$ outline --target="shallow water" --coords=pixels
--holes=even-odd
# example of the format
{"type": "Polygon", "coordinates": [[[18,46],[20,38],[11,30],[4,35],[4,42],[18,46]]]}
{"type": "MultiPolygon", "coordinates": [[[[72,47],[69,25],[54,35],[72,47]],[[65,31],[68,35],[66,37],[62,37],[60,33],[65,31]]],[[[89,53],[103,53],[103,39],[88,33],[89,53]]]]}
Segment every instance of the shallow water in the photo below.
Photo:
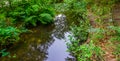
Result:
{"type": "Polygon", "coordinates": [[[66,53],[67,47],[66,42],[69,42],[68,35],[72,35],[71,34],[69,30],[69,24],[70,26],[69,22],[71,21],[67,20],[56,20],[54,24],[47,26],[49,25],[43,25],[35,27],[30,29],[33,32],[26,33],[21,36],[21,40],[22,38],[21,42],[18,43],[9,49],[11,53],[11,56],[15,56],[15,58],[13,57],[9,58],[11,57],[5,57],[0,59],[2,61],[74,61],[70,59],[74,58],[69,54],[71,53],[67,52],[66,53]]]}
{"type": "MultiPolygon", "coordinates": [[[[53,36],[54,41],[55,40],[51,46],[49,47],[48,52],[48,57],[47,61],[67,61],[67,59],[72,58],[74,58],[68,54],[71,54],[68,52],[66,52],[67,48],[65,41],[66,39],[66,43],[68,40],[65,36],[65,39],[60,39],[57,38],[53,36]]],[[[64,35],[68,36],[69,35],[71,34],[68,32],[67,31],[64,35]]]]}

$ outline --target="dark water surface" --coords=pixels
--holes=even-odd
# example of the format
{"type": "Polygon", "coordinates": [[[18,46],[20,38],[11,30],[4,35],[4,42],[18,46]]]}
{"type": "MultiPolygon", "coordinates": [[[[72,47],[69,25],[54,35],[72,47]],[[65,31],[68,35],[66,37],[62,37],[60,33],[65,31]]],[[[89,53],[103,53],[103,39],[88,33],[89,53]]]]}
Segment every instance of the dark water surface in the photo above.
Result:
{"type": "Polygon", "coordinates": [[[0,61],[72,61],[74,60],[69,60],[73,58],[70,54],[70,53],[65,51],[67,50],[66,42],[69,42],[68,35],[72,35],[71,34],[69,30],[70,21],[66,20],[58,20],[53,24],[48,26],[44,25],[38,26],[31,29],[32,31],[33,32],[26,33],[21,36],[21,40],[22,38],[21,42],[18,43],[9,49],[11,53],[11,56],[15,56],[13,57],[5,57],[0,59],[0,61]]]}

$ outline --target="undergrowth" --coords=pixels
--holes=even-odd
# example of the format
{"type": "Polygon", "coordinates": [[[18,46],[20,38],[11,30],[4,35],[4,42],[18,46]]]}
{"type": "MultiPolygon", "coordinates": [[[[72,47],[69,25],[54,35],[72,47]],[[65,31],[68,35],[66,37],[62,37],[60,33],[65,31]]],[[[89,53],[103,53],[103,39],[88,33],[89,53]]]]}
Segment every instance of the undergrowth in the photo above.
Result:
{"type": "Polygon", "coordinates": [[[55,14],[55,12],[51,3],[51,6],[50,3],[47,1],[39,1],[37,2],[33,0],[28,0],[30,1],[24,0],[19,0],[21,1],[13,0],[7,0],[5,1],[4,1],[1,3],[2,7],[0,7],[0,13],[2,13],[6,16],[4,17],[10,19],[8,18],[12,18],[9,20],[12,21],[14,20],[16,22],[20,22],[20,21],[24,23],[22,23],[25,27],[27,25],[31,25],[36,26],[37,24],[37,22],[39,22],[43,24],[48,24],[52,22],[53,22],[53,18],[55,14]],[[9,2],[6,4],[4,3],[9,2]]]}
{"type": "MultiPolygon", "coordinates": [[[[103,61],[106,59],[102,56],[105,54],[104,51],[103,51],[100,43],[103,42],[110,42],[110,37],[114,38],[114,36],[120,35],[119,34],[119,28],[118,28],[115,30],[110,30],[112,29],[108,27],[110,26],[114,26],[113,21],[115,20],[110,20],[112,19],[111,14],[111,9],[113,6],[115,1],[112,1],[112,0],[108,2],[104,0],[100,1],[96,0],[92,1],[94,0],[83,0],[79,1],[75,0],[73,1],[72,1],[68,3],[65,3],[67,4],[63,6],[66,6],[65,11],[66,9],[66,12],[68,7],[68,11],[72,18],[73,16],[74,20],[78,21],[78,23],[74,25],[76,26],[71,27],[71,29],[73,33],[73,35],[69,36],[71,42],[66,44],[68,45],[68,51],[72,53],[73,56],[75,56],[77,61],[92,61],[96,60],[103,61]],[[90,21],[87,15],[88,15],[88,12],[92,12],[95,17],[95,19],[93,19],[95,23],[93,27],[92,23],[90,26],[90,21]],[[74,4],[77,6],[76,8],[74,5],[74,4]],[[69,10],[72,10],[70,13],[69,10]],[[107,21],[105,20],[107,17],[107,21]],[[75,9],[78,8],[79,10],[75,9]],[[82,5],[80,5],[81,2],[82,5]],[[77,3],[75,2],[77,1],[77,3]],[[74,12],[74,16],[73,14],[74,12]],[[110,19],[108,19],[109,17],[110,19]],[[79,5],[78,3],[79,2],[79,5]]],[[[116,48],[117,50],[116,51],[116,56],[119,56],[119,49],[117,49],[117,48],[119,47],[117,43],[116,48]]],[[[117,39],[118,39],[120,38],[115,38],[117,39]]],[[[113,41],[112,43],[114,44],[113,41]]],[[[64,0],[66,1],[68,0],[64,0]]]]}
{"type": "Polygon", "coordinates": [[[39,24],[49,24],[53,22],[53,19],[55,15],[54,5],[51,3],[53,3],[52,1],[54,0],[4,0],[0,1],[0,56],[5,56],[9,53],[5,52],[4,48],[5,49],[7,49],[12,46],[9,45],[13,45],[19,41],[20,41],[20,35],[25,32],[27,32],[26,27],[29,26],[37,26],[39,24]]]}

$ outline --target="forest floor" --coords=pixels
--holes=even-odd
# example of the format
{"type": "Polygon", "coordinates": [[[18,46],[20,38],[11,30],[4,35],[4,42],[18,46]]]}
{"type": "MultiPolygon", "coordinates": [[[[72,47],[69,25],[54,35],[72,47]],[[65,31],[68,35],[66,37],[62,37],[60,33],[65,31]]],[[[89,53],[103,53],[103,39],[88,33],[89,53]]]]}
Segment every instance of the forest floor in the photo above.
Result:
{"type": "MultiPolygon", "coordinates": [[[[114,53],[115,45],[115,44],[119,44],[117,43],[115,43],[108,40],[112,37],[107,36],[106,37],[102,39],[103,40],[99,42],[99,45],[101,48],[105,53],[103,56],[104,58],[103,57],[104,61],[117,61],[117,57],[112,53],[114,53]]],[[[116,4],[113,8],[112,12],[112,16],[115,23],[116,24],[120,26],[120,4],[116,4]]],[[[100,26],[96,24],[98,23],[95,22],[95,20],[99,17],[95,15],[90,11],[88,13],[89,20],[90,18],[90,22],[92,26],[92,27],[97,28],[100,26]]],[[[102,25],[103,27],[105,26],[103,25],[102,25]]]]}

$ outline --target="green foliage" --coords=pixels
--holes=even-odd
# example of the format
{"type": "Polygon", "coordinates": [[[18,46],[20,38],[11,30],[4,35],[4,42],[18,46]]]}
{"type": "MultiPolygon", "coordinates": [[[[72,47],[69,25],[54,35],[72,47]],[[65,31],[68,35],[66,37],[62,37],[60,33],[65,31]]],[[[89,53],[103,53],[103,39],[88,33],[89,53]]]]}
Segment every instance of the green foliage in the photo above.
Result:
{"type": "Polygon", "coordinates": [[[19,29],[16,27],[14,27],[14,19],[13,19],[10,17],[6,18],[6,16],[3,12],[1,15],[0,13],[0,46],[4,46],[15,43],[16,42],[19,40],[19,36],[22,32],[26,32],[26,30],[21,29],[23,28],[19,29]]]}
{"type": "Polygon", "coordinates": [[[64,0],[64,2],[62,3],[56,4],[55,7],[56,11],[65,13],[67,15],[71,17],[72,18],[74,18],[74,20],[79,21],[80,19],[84,20],[82,19],[86,17],[86,12],[87,8],[86,5],[87,5],[85,1],[83,0],[80,1],[76,0],[64,0]]]}
{"type": "MultiPolygon", "coordinates": [[[[77,61],[92,61],[92,58],[93,56],[97,59],[103,60],[102,54],[103,52],[100,47],[97,46],[94,41],[97,41],[99,40],[97,39],[102,39],[104,37],[104,33],[106,32],[105,30],[100,28],[101,29],[94,29],[90,27],[90,23],[88,19],[87,12],[87,6],[89,3],[89,1],[85,0],[79,0],[81,1],[76,0],[72,0],[67,3],[66,1],[67,1],[69,0],[65,0],[66,5],[64,3],[64,7],[68,7],[65,9],[68,9],[68,12],[70,16],[70,17],[74,18],[72,19],[77,21],[77,25],[75,22],[75,25],[71,27],[71,28],[73,35],[68,37],[70,38],[70,43],[67,43],[68,47],[68,51],[72,53],[74,57],[75,56],[77,59],[77,61]],[[89,39],[87,38],[90,37],[92,39],[88,44],[86,43],[82,43],[84,42],[89,39]],[[92,35],[89,35],[89,32],[93,32],[96,34],[92,35]],[[92,40],[93,40],[94,40],[93,42],[92,40]]],[[[96,15],[102,15],[107,14],[104,12],[107,12],[107,8],[105,7],[105,8],[100,10],[103,12],[99,13],[96,13],[96,15]]],[[[100,12],[98,11],[97,10],[98,7],[96,6],[97,8],[94,9],[94,7],[92,6],[95,11],[100,12]]],[[[102,19],[98,19],[98,22],[102,21],[100,20],[102,19]]]]}
{"type": "Polygon", "coordinates": [[[115,54],[117,58],[119,61],[120,53],[120,48],[119,50],[120,46],[119,44],[114,47],[116,47],[115,49],[114,56],[115,54]]]}
{"type": "Polygon", "coordinates": [[[71,26],[71,29],[73,33],[75,38],[81,40],[78,42],[85,42],[87,40],[88,36],[89,32],[88,34],[89,30],[88,32],[89,26],[89,21],[88,24],[86,19],[86,22],[85,22],[81,20],[78,26],[76,25],[75,24],[72,28],[71,26]]]}
{"type": "MultiPolygon", "coordinates": [[[[54,18],[55,12],[53,6],[51,3],[52,0],[2,0],[4,1],[0,1],[0,45],[1,49],[3,49],[5,47],[15,43],[19,41],[20,39],[20,34],[27,31],[27,30],[22,29],[24,28],[23,26],[29,25],[36,26],[38,22],[44,24],[48,24],[52,22],[53,20],[53,16],[54,18]],[[21,26],[22,24],[22,28],[20,25],[19,27],[19,22],[21,26]]],[[[4,57],[5,56],[9,53],[4,52],[5,50],[1,50],[0,54],[1,53],[4,57]]]]}
{"type": "Polygon", "coordinates": [[[103,5],[103,6],[106,5],[110,5],[114,3],[114,2],[118,0],[84,0],[88,3],[86,4],[94,5],[92,4],[103,5]]]}
{"type": "Polygon", "coordinates": [[[6,52],[6,49],[2,49],[4,50],[0,50],[0,53],[2,57],[6,56],[10,54],[9,52],[6,52]]]}
{"type": "Polygon", "coordinates": [[[19,28],[18,30],[18,28],[13,26],[13,22],[15,21],[9,21],[9,18],[6,19],[3,15],[0,15],[0,21],[1,19],[0,24],[1,24],[0,27],[0,46],[4,46],[15,43],[16,42],[20,39],[19,36],[22,32],[25,32],[28,31],[22,28],[19,28]],[[2,18],[2,16],[3,16],[3,17],[2,18]],[[2,19],[3,19],[3,20],[2,21],[2,19]]]}
{"type": "Polygon", "coordinates": [[[119,43],[120,39],[120,27],[118,26],[110,26],[107,28],[114,32],[115,33],[111,33],[111,34],[113,37],[109,40],[114,41],[118,41],[119,43]]]}
{"type": "Polygon", "coordinates": [[[102,29],[90,29],[89,21],[85,20],[87,21],[80,21],[80,24],[78,25],[76,25],[72,27],[71,28],[73,35],[71,36],[69,36],[71,42],[66,44],[68,45],[68,48],[69,50],[67,51],[72,52],[72,54],[76,57],[78,61],[93,61],[90,59],[94,56],[92,55],[96,55],[93,57],[96,57],[96,59],[100,59],[99,58],[102,60],[103,59],[102,56],[103,52],[100,47],[99,47],[94,44],[95,42],[96,41],[91,41],[94,40],[99,41],[97,40],[103,38],[104,30],[102,29]],[[91,39],[90,43],[86,44],[82,43],[85,42],[88,38],[89,35],[90,37],[89,32],[95,32],[95,34],[91,36],[93,37],[92,40],[91,39]]]}
{"type": "MultiPolygon", "coordinates": [[[[90,36],[93,37],[91,38],[97,41],[98,43],[99,39],[101,42],[101,38],[104,42],[105,40],[107,44],[107,41],[109,44],[109,42],[113,44],[112,46],[114,46],[113,49],[114,50],[116,50],[113,52],[117,58],[119,58],[120,56],[119,57],[120,52],[119,48],[120,48],[119,44],[120,38],[120,27],[118,26],[114,26],[112,22],[112,24],[110,23],[108,22],[110,21],[105,21],[108,23],[105,23],[104,22],[104,19],[109,18],[111,18],[109,16],[111,16],[112,17],[110,13],[112,8],[114,4],[117,0],[100,0],[102,1],[95,0],[95,2],[92,2],[93,1],[91,0],[92,3],[91,6],[92,10],[91,8],[92,12],[95,12],[93,13],[99,17],[96,21],[99,23],[99,26],[96,27],[99,27],[98,31],[97,31],[92,34],[94,36],[90,36]],[[103,23],[105,24],[104,26],[103,23]],[[106,14],[107,16],[105,16],[106,14]]],[[[114,21],[113,19],[111,22],[114,21]]],[[[119,59],[117,60],[119,61],[119,59]]]]}
{"type": "Polygon", "coordinates": [[[105,29],[99,28],[92,28],[90,29],[91,35],[90,36],[92,40],[97,40],[93,42],[95,43],[96,42],[100,42],[98,41],[102,39],[106,36],[103,35],[106,33],[105,29]]]}
{"type": "MultiPolygon", "coordinates": [[[[94,45],[92,43],[90,44],[83,44],[83,42],[85,42],[88,38],[89,32],[88,28],[89,30],[90,26],[89,20],[87,20],[87,16],[86,15],[87,13],[86,8],[87,10],[86,6],[86,2],[83,0],[79,1],[75,0],[71,0],[73,1],[67,2],[69,3],[65,2],[70,6],[68,7],[69,11],[68,9],[69,15],[73,18],[78,22],[77,25],[72,26],[71,28],[73,35],[69,37],[70,39],[70,43],[67,43],[68,47],[69,50],[67,51],[70,51],[77,59],[77,61],[90,61],[90,57],[91,58],[93,54],[93,50],[95,49],[94,45]]],[[[68,0],[64,0],[66,1],[68,0]]]]}
{"type": "MultiPolygon", "coordinates": [[[[75,40],[74,39],[74,43],[71,44],[71,43],[66,44],[69,46],[69,50],[68,51],[73,53],[73,54],[77,59],[77,61],[93,61],[90,59],[94,56],[92,55],[96,55],[97,60],[98,58],[102,58],[103,50],[102,52],[101,48],[93,44],[93,43],[92,39],[89,44],[83,44],[79,46],[78,43],[80,42],[76,42],[79,40],[75,40]]],[[[73,39],[71,39],[72,41],[73,41],[73,39]]]]}
{"type": "MultiPolygon", "coordinates": [[[[27,24],[27,26],[31,25],[33,26],[37,26],[38,23],[44,24],[48,24],[52,22],[53,20],[53,18],[55,14],[55,13],[52,3],[51,5],[52,0],[4,0],[0,1],[0,45],[1,49],[4,49],[0,51],[0,54],[2,54],[2,57],[8,55],[8,52],[5,52],[4,47],[6,47],[10,45],[14,44],[20,40],[20,34],[27,31],[28,30],[23,29],[24,27],[22,26],[26,26],[27,24]]],[[[13,56],[14,58],[17,56],[13,56]]]]}
{"type": "Polygon", "coordinates": [[[40,19],[41,23],[45,24],[50,23],[53,19],[51,15],[47,13],[43,13],[39,15],[40,17],[40,19]]]}
{"type": "Polygon", "coordinates": [[[91,61],[90,57],[91,59],[92,57],[92,55],[95,54],[98,56],[100,56],[101,52],[102,52],[100,48],[100,47],[95,46],[92,41],[88,44],[84,44],[80,46],[78,51],[81,53],[79,54],[77,59],[79,60],[77,61],[91,61]]]}
{"type": "Polygon", "coordinates": [[[110,41],[114,44],[112,45],[116,47],[115,48],[113,54],[117,57],[118,61],[120,60],[119,58],[120,56],[120,48],[119,50],[120,46],[120,43],[119,45],[120,41],[120,26],[109,26],[108,28],[112,31],[113,31],[115,32],[111,34],[112,36],[110,39],[110,41]]]}
{"type": "Polygon", "coordinates": [[[102,16],[109,13],[111,9],[111,7],[105,6],[98,6],[95,4],[94,4],[91,9],[93,11],[91,12],[95,12],[93,13],[99,16],[102,16]]]}
{"type": "Polygon", "coordinates": [[[26,25],[31,25],[36,26],[37,24],[35,23],[40,22],[44,24],[48,24],[52,22],[53,20],[53,18],[55,14],[55,12],[52,6],[51,4],[50,6],[50,2],[46,1],[47,0],[41,1],[41,0],[37,2],[38,1],[32,0],[27,1],[25,0],[18,1],[16,0],[11,1],[13,0],[11,0],[10,3],[11,3],[10,6],[5,6],[0,8],[0,10],[1,8],[0,13],[5,13],[5,18],[12,18],[11,21],[13,20],[17,22],[21,22],[19,21],[24,22],[21,24],[26,25]],[[46,14],[48,15],[43,17],[43,15],[42,16],[41,18],[41,14],[44,14],[45,13],[46,13],[45,16],[46,14]]]}
{"type": "Polygon", "coordinates": [[[68,15],[68,17],[69,15],[71,19],[76,21],[73,22],[77,22],[77,25],[73,25],[71,28],[71,29],[73,33],[75,38],[80,39],[81,43],[82,42],[86,40],[88,36],[88,31],[89,27],[90,23],[89,25],[89,20],[87,20],[87,13],[86,9],[87,11],[87,6],[85,5],[87,5],[85,1],[83,0],[78,1],[80,0],[64,0],[64,2],[62,3],[56,4],[56,8],[55,8],[58,12],[62,12],[68,15]]]}
{"type": "Polygon", "coordinates": [[[12,18],[5,18],[5,14],[3,13],[4,14],[0,14],[0,27],[5,27],[13,25],[14,21],[12,18]]]}
{"type": "Polygon", "coordinates": [[[6,46],[5,45],[13,44],[13,43],[18,41],[19,40],[19,36],[21,32],[19,29],[9,26],[10,27],[2,28],[1,26],[0,31],[0,43],[1,47],[2,45],[6,46]]]}

